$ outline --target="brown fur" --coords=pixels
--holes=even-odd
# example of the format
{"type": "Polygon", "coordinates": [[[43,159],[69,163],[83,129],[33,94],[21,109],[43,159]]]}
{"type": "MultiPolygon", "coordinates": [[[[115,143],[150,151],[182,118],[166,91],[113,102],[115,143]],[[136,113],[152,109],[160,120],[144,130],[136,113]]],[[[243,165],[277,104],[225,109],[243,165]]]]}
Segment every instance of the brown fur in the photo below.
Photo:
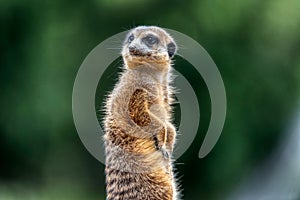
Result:
{"type": "Polygon", "coordinates": [[[171,97],[171,90],[169,85],[171,65],[170,52],[168,52],[167,45],[172,42],[175,44],[172,38],[163,30],[157,27],[137,27],[129,33],[134,35],[135,40],[131,42],[125,42],[123,48],[122,54],[126,70],[122,74],[119,81],[107,100],[106,109],[105,127],[106,131],[104,138],[106,154],[106,166],[107,200],[118,200],[116,199],[129,200],[133,199],[140,200],[177,200],[177,190],[173,173],[172,162],[171,158],[176,135],[175,127],[170,123],[171,115],[171,104],[173,100],[171,97]],[[145,46],[143,39],[151,34],[160,39],[154,46],[145,46]],[[128,49],[130,45],[136,45],[136,49],[130,53],[128,49]]]}

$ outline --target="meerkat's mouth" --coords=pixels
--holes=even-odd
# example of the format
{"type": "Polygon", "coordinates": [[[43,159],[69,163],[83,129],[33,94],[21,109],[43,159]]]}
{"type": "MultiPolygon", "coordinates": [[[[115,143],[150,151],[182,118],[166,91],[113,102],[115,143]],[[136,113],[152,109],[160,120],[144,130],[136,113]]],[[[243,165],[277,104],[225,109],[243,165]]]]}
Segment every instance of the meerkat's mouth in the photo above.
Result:
{"type": "Polygon", "coordinates": [[[137,50],[133,50],[129,51],[129,57],[133,58],[142,59],[147,59],[148,61],[152,61],[151,60],[155,62],[161,61],[165,59],[163,56],[159,55],[155,52],[144,52],[140,50],[136,49],[137,50]]]}
{"type": "Polygon", "coordinates": [[[129,54],[132,56],[145,57],[145,56],[149,57],[153,55],[152,54],[151,52],[144,52],[138,49],[130,49],[129,54]]]}
{"type": "Polygon", "coordinates": [[[168,62],[168,57],[160,52],[158,51],[147,51],[142,49],[136,48],[128,48],[128,50],[124,56],[127,59],[130,61],[140,62],[153,63],[165,63],[167,60],[168,62]]]}

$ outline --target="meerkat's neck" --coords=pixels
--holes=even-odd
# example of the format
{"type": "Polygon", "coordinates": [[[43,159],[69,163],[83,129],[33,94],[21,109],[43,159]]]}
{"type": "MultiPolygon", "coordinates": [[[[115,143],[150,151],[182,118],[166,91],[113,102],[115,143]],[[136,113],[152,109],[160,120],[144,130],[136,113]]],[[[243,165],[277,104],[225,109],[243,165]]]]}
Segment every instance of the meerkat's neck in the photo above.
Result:
{"type": "Polygon", "coordinates": [[[128,69],[134,71],[135,71],[142,75],[149,77],[149,76],[153,79],[160,84],[164,85],[168,84],[169,81],[168,81],[170,70],[170,65],[171,64],[167,63],[162,66],[162,64],[159,64],[159,66],[156,66],[148,64],[144,64],[134,69],[128,69]]]}

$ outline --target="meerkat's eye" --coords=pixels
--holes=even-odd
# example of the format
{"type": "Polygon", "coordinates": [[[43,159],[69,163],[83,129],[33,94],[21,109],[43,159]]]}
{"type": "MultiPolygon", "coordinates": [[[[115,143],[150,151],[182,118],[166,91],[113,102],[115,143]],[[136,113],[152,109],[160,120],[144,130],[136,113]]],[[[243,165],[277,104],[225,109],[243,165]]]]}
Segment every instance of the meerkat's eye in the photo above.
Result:
{"type": "Polygon", "coordinates": [[[158,43],[158,38],[156,36],[149,34],[151,35],[149,35],[144,38],[143,39],[143,40],[146,44],[147,45],[151,46],[158,43]]]}
{"type": "Polygon", "coordinates": [[[128,42],[131,43],[134,39],[134,35],[132,33],[128,38],[128,42]]]}

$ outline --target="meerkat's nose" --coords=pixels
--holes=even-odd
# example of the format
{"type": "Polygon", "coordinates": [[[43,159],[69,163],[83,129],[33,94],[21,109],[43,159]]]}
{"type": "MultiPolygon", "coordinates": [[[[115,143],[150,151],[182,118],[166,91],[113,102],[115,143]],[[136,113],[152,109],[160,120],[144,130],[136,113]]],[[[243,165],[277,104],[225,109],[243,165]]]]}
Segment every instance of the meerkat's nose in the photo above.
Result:
{"type": "Polygon", "coordinates": [[[129,46],[129,50],[132,54],[133,53],[136,51],[136,47],[134,46],[129,46]]]}

